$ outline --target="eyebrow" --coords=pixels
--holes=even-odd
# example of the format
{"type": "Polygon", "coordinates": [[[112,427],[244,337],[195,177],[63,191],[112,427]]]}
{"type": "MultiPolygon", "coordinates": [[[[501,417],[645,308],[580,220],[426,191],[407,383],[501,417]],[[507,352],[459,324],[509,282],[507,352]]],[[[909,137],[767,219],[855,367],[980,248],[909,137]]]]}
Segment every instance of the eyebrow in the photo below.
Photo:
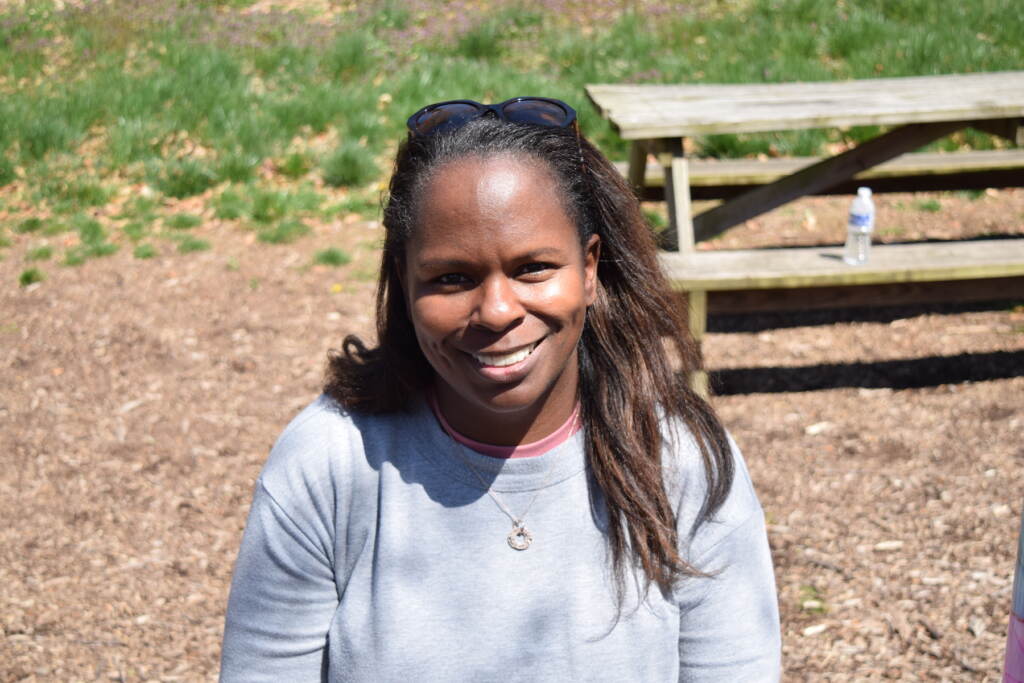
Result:
{"type": "MultiPolygon", "coordinates": [[[[429,258],[413,261],[418,268],[433,270],[437,269],[444,270],[461,270],[475,267],[475,263],[466,259],[456,258],[429,258]]],[[[521,262],[530,262],[540,259],[561,256],[565,253],[561,249],[554,247],[539,247],[518,256],[515,260],[521,262]]]]}

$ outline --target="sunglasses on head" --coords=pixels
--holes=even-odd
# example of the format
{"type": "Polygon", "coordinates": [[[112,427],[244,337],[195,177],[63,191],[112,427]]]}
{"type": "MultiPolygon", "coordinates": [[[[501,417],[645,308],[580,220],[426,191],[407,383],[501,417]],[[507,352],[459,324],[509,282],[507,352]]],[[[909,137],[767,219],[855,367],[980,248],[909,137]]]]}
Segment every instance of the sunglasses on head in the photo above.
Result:
{"type": "Polygon", "coordinates": [[[424,136],[455,129],[474,119],[490,114],[502,120],[514,123],[552,127],[567,127],[576,123],[576,113],[574,109],[560,100],[548,98],[527,96],[513,98],[497,104],[484,104],[470,100],[453,100],[432,104],[422,108],[410,117],[407,122],[408,128],[413,135],[424,136]]]}

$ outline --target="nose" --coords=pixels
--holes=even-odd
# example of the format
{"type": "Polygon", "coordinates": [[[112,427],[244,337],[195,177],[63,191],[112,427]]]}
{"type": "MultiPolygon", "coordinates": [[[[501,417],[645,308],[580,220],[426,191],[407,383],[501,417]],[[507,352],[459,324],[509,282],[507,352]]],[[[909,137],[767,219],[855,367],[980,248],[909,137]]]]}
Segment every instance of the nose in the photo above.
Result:
{"type": "Polygon", "coordinates": [[[523,318],[525,314],[525,310],[514,285],[508,278],[503,275],[489,278],[482,284],[474,321],[477,325],[493,331],[502,331],[508,328],[523,318]]]}

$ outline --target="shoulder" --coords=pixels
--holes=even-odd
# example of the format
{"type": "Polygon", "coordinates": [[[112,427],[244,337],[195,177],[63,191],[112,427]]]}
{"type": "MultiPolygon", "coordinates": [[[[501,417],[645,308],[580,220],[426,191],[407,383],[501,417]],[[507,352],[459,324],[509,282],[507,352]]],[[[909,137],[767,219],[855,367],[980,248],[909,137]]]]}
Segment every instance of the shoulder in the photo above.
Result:
{"type": "Polygon", "coordinates": [[[666,446],[663,461],[667,491],[676,505],[677,527],[681,543],[689,543],[687,555],[694,560],[734,533],[744,533],[745,528],[763,529],[763,512],[742,453],[732,437],[728,435],[729,452],[725,454],[722,462],[708,464],[700,450],[696,436],[679,421],[674,421],[665,434],[666,446]],[[709,470],[712,477],[726,477],[731,470],[731,481],[726,495],[720,506],[705,519],[700,519],[708,494],[709,470]]]}
{"type": "Polygon", "coordinates": [[[288,508],[294,505],[307,506],[312,498],[314,503],[337,499],[340,491],[373,476],[374,469],[365,456],[362,423],[382,419],[349,412],[327,396],[321,395],[294,417],[284,429],[276,441],[259,477],[259,485],[282,507],[288,508]]]}

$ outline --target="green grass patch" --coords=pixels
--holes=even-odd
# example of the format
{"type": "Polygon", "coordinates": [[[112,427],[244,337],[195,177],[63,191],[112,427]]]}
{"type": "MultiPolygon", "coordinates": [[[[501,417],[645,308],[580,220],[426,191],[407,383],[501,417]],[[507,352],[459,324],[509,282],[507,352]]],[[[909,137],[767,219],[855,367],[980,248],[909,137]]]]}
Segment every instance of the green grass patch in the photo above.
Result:
{"type": "Polygon", "coordinates": [[[336,267],[345,265],[351,262],[352,258],[348,253],[338,248],[333,247],[317,251],[313,259],[314,264],[332,266],[336,267]]]}
{"type": "MultiPolygon", "coordinates": [[[[588,83],[752,83],[840,79],[1019,69],[1024,60],[1024,14],[1012,3],[988,0],[950,5],[938,13],[930,0],[835,2],[831,0],[747,0],[737,3],[695,3],[684,11],[652,12],[659,3],[622,3],[618,19],[594,21],[585,9],[547,10],[534,3],[472,3],[459,10],[462,28],[453,32],[440,4],[425,12],[397,0],[334,4],[339,15],[328,25],[300,12],[243,13],[252,0],[145,3],[117,0],[101,3],[71,3],[59,10],[44,0],[0,8],[0,143],[0,187],[22,175],[34,201],[57,214],[71,215],[107,203],[119,185],[144,181],[167,197],[197,196],[220,183],[260,183],[258,172],[269,161],[284,180],[319,175],[332,187],[366,187],[388,171],[376,162],[404,133],[404,118],[426,103],[461,97],[491,102],[526,92],[562,98],[578,109],[582,130],[613,158],[625,158],[625,144],[587,101],[582,87],[588,83]],[[296,138],[312,143],[309,151],[296,151],[296,138]],[[322,150],[323,140],[342,140],[334,150],[322,150]]],[[[806,155],[824,153],[827,143],[862,141],[880,132],[873,126],[841,131],[816,130],[697,137],[695,156],[806,155]]],[[[243,202],[216,201],[220,219],[247,219],[266,225],[303,216],[299,203],[245,197],[243,202]]],[[[931,148],[992,148],[993,137],[969,129],[931,148]]],[[[153,207],[124,210],[123,220],[154,221],[153,207]]]]}
{"type": "Polygon", "coordinates": [[[312,164],[308,156],[300,152],[292,152],[285,157],[277,166],[278,172],[289,178],[295,179],[305,176],[312,168],[312,164]]]}
{"type": "Polygon", "coordinates": [[[320,194],[308,187],[302,187],[295,191],[273,190],[254,188],[250,194],[249,217],[259,223],[270,223],[281,219],[291,213],[301,214],[316,210],[324,199],[320,194]]]}
{"type": "Polygon", "coordinates": [[[644,209],[643,212],[645,218],[653,230],[658,231],[665,229],[668,224],[667,218],[659,211],[651,209],[644,209]]]}
{"type": "Polygon", "coordinates": [[[210,249],[211,245],[208,241],[196,238],[190,235],[180,241],[177,248],[180,253],[191,253],[195,252],[206,251],[210,249]]]}
{"type": "Polygon", "coordinates": [[[31,217],[21,221],[16,225],[14,227],[14,231],[21,234],[38,232],[44,228],[44,221],[37,217],[31,217]]]}
{"type": "Polygon", "coordinates": [[[225,155],[219,159],[216,169],[216,175],[219,181],[246,182],[252,179],[261,160],[258,155],[241,151],[235,151],[225,155]]]}
{"type": "Polygon", "coordinates": [[[49,260],[53,255],[53,248],[47,245],[46,245],[31,249],[26,254],[26,260],[31,261],[40,261],[49,260]]]}
{"type": "Polygon", "coordinates": [[[273,227],[264,228],[258,231],[257,236],[259,241],[270,244],[286,244],[291,243],[310,233],[310,227],[300,220],[292,219],[282,221],[273,227]]]}
{"type": "Polygon", "coordinates": [[[927,200],[922,200],[915,202],[915,206],[918,210],[933,213],[941,211],[941,203],[935,199],[929,199],[927,200]]]}
{"type": "Polygon", "coordinates": [[[224,220],[233,220],[241,218],[249,212],[250,208],[250,203],[244,196],[234,189],[227,189],[222,192],[213,199],[214,216],[219,219],[224,220]]]}
{"type": "Polygon", "coordinates": [[[14,182],[17,178],[14,163],[5,156],[0,156],[0,188],[14,182]]]}
{"type": "Polygon", "coordinates": [[[215,184],[218,179],[216,173],[206,165],[194,160],[185,159],[171,161],[159,167],[153,169],[150,174],[150,180],[153,186],[169,197],[183,198],[201,194],[215,184]]]}
{"type": "Polygon", "coordinates": [[[154,197],[136,196],[129,200],[122,206],[121,210],[115,217],[119,219],[127,219],[138,218],[150,221],[155,217],[159,203],[154,197]]]}
{"type": "Polygon", "coordinates": [[[137,242],[142,239],[150,233],[149,224],[141,220],[139,221],[131,221],[127,223],[122,227],[122,231],[134,242],[137,242]]]}
{"type": "Polygon", "coordinates": [[[43,224],[43,233],[45,236],[52,237],[56,234],[62,234],[71,231],[72,225],[65,220],[51,220],[43,224]]]}
{"type": "Polygon", "coordinates": [[[133,251],[133,256],[137,259],[149,259],[154,258],[157,254],[156,250],[151,244],[138,244],[133,251]]]}
{"type": "Polygon", "coordinates": [[[72,228],[79,234],[80,244],[65,250],[64,264],[68,266],[77,266],[92,258],[99,258],[111,255],[118,251],[119,245],[107,241],[107,232],[97,220],[83,214],[79,214],[73,217],[71,221],[72,228]]]}
{"type": "Polygon", "coordinates": [[[971,201],[976,201],[983,198],[985,195],[985,190],[979,189],[971,189],[967,190],[956,191],[956,196],[967,199],[971,201]]]}
{"type": "Polygon", "coordinates": [[[197,215],[189,213],[177,213],[165,218],[164,223],[166,227],[176,230],[187,230],[196,227],[202,223],[202,218],[197,215]]]}
{"type": "Polygon", "coordinates": [[[379,171],[372,154],[369,149],[354,142],[348,141],[343,143],[323,161],[322,170],[324,182],[333,187],[365,185],[378,177],[379,171]]]}
{"type": "Polygon", "coordinates": [[[352,194],[341,201],[324,208],[323,215],[328,218],[339,215],[358,214],[364,218],[371,219],[378,217],[381,211],[381,206],[379,198],[375,195],[363,194],[352,194]]]}
{"type": "Polygon", "coordinates": [[[37,268],[32,267],[21,272],[18,279],[20,286],[25,287],[32,284],[43,281],[45,277],[43,273],[37,268]]]}

